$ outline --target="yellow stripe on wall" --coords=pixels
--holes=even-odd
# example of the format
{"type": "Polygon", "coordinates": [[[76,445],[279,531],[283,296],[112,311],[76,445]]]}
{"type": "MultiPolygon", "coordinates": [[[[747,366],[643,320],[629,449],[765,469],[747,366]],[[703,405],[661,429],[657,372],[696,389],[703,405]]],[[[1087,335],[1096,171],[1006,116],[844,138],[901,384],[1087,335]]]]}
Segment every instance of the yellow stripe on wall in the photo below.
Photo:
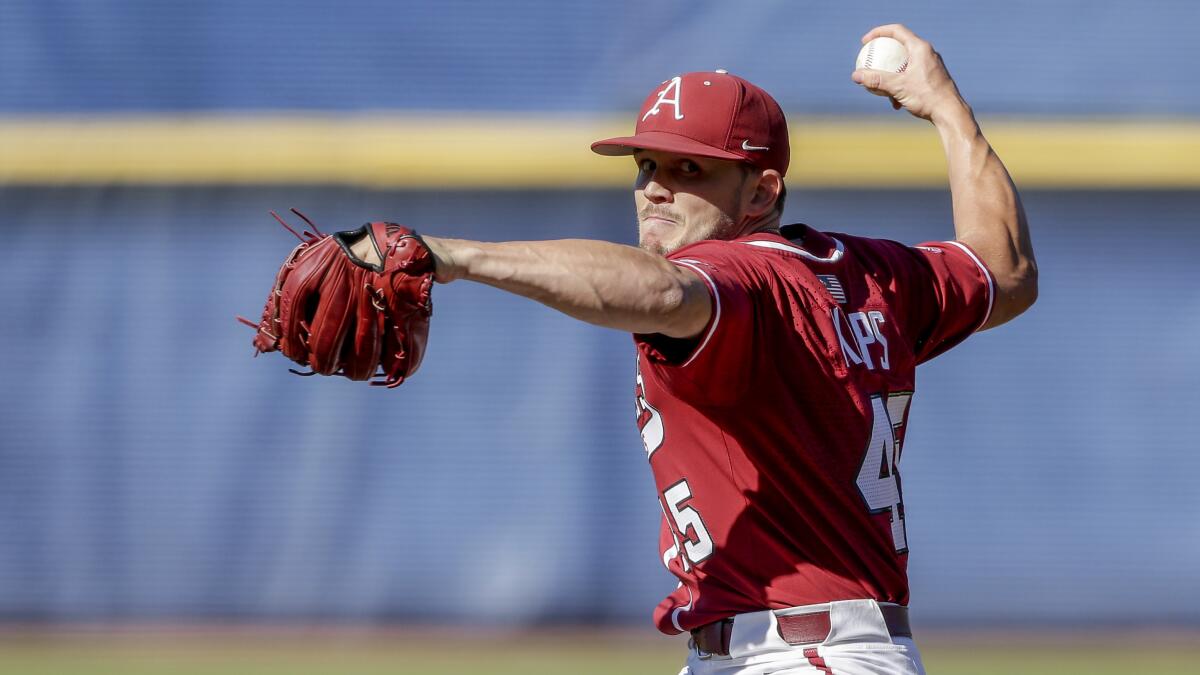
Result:
{"type": "MultiPolygon", "coordinates": [[[[631,120],[490,114],[482,115],[313,116],[0,118],[0,182],[23,184],[267,184],[324,183],[393,188],[438,188],[625,187],[633,182],[633,161],[596,156],[587,148],[594,139],[631,132],[631,120]]],[[[1200,187],[1200,121],[1057,121],[1006,119],[985,122],[983,129],[1021,187],[1200,187]]],[[[788,177],[790,185],[821,187],[938,187],[946,184],[945,161],[936,132],[928,123],[898,114],[895,119],[790,117],[794,160],[788,177]]]]}

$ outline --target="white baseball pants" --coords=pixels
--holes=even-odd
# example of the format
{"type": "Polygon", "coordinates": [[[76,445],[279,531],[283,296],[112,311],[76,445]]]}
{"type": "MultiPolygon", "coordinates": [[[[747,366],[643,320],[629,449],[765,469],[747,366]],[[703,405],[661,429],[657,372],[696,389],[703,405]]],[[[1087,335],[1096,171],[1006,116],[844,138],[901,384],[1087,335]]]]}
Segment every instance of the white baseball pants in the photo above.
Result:
{"type": "Polygon", "coordinates": [[[875,600],[853,600],[828,603],[831,629],[828,637],[819,644],[790,645],[780,636],[774,611],[762,611],[737,615],[734,620],[728,656],[706,655],[691,647],[686,667],[678,675],[810,675],[823,673],[827,675],[924,675],[925,671],[917,647],[911,638],[890,636],[875,600]]]}

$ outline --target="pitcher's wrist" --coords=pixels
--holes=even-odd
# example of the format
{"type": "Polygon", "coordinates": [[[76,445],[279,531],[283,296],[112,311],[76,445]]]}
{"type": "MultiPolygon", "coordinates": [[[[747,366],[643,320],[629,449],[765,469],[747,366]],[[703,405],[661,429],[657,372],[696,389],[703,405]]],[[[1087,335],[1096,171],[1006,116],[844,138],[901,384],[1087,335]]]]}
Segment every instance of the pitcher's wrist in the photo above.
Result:
{"type": "Polygon", "coordinates": [[[978,126],[971,108],[961,97],[955,96],[942,102],[931,111],[930,120],[939,130],[965,135],[973,135],[978,126]]]}
{"type": "Polygon", "coordinates": [[[460,258],[465,257],[455,250],[454,241],[435,237],[423,236],[422,239],[434,258],[435,266],[435,280],[439,283],[447,283],[465,277],[465,268],[460,258]]]}

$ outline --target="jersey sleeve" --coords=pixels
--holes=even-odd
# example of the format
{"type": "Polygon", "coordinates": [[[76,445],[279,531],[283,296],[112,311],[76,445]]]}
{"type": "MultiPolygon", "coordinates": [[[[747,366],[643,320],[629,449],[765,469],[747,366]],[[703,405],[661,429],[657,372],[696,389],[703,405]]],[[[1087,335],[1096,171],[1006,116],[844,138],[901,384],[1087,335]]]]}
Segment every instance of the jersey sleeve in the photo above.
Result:
{"type": "Polygon", "coordinates": [[[752,370],[748,365],[757,330],[755,319],[754,297],[762,285],[753,268],[739,259],[740,251],[727,242],[705,241],[683,248],[667,257],[671,262],[701,279],[709,292],[713,310],[707,326],[695,338],[679,339],[657,334],[634,334],[634,340],[644,360],[683,398],[702,404],[723,405],[735,402],[748,385],[752,370]]]}
{"type": "Polygon", "coordinates": [[[972,249],[958,241],[924,243],[907,249],[911,265],[909,281],[910,304],[908,310],[912,316],[915,333],[913,345],[917,363],[928,361],[960,343],[987,323],[995,300],[995,283],[991,273],[972,249]]]}

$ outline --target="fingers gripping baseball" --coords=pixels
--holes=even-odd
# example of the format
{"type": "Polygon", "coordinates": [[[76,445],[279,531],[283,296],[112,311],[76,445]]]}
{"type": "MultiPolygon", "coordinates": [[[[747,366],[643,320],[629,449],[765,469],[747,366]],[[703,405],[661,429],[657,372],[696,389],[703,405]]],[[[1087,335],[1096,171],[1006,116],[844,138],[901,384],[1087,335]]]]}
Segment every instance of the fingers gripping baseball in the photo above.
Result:
{"type": "Polygon", "coordinates": [[[873,93],[882,92],[890,96],[899,86],[898,80],[901,73],[891,73],[879,70],[863,69],[859,69],[854,72],[853,77],[854,81],[873,93]]]}
{"type": "Polygon", "coordinates": [[[930,120],[948,106],[962,103],[962,99],[940,55],[933,49],[932,45],[901,24],[890,24],[872,29],[861,39],[864,45],[878,38],[891,38],[899,42],[907,53],[907,59],[899,73],[865,67],[856,69],[852,74],[852,80],[872,92],[889,96],[895,108],[903,107],[915,116],[930,120]]]}

